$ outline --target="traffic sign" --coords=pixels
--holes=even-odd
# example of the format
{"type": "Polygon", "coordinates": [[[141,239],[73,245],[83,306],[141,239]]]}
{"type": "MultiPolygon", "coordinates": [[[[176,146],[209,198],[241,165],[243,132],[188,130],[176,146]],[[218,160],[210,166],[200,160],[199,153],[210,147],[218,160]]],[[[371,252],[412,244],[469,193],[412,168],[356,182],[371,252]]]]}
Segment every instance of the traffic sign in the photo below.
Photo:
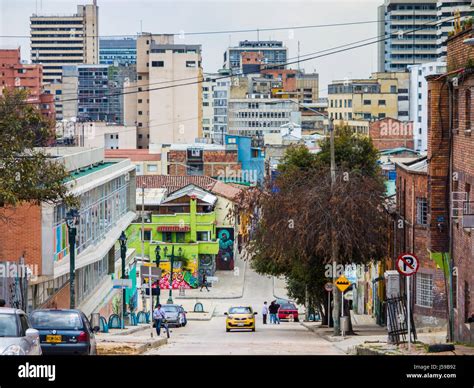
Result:
{"type": "Polygon", "coordinates": [[[113,288],[116,289],[123,289],[132,288],[132,279],[114,279],[113,282],[113,288]]]}
{"type": "Polygon", "coordinates": [[[414,254],[408,253],[404,253],[399,255],[396,262],[396,267],[399,273],[405,276],[412,276],[418,271],[419,267],[419,262],[417,258],[414,254]]]}
{"type": "Polygon", "coordinates": [[[349,286],[350,288],[351,283],[344,275],[341,275],[335,282],[336,287],[342,292],[344,292],[349,286]]]}
{"type": "Polygon", "coordinates": [[[327,283],[326,283],[324,287],[325,289],[325,291],[330,292],[332,292],[334,288],[334,287],[333,283],[329,282],[327,283]]]}

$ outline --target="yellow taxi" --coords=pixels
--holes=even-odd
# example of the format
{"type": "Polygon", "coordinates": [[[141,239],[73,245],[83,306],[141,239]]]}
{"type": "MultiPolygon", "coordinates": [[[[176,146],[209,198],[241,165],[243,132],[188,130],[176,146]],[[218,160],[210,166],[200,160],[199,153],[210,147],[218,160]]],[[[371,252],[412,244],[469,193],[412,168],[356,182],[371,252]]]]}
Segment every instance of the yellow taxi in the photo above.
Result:
{"type": "Polygon", "coordinates": [[[226,331],[228,332],[232,330],[250,329],[251,331],[255,331],[255,316],[257,313],[253,311],[252,307],[246,306],[239,306],[237,307],[232,307],[225,313],[226,317],[226,331]]]}

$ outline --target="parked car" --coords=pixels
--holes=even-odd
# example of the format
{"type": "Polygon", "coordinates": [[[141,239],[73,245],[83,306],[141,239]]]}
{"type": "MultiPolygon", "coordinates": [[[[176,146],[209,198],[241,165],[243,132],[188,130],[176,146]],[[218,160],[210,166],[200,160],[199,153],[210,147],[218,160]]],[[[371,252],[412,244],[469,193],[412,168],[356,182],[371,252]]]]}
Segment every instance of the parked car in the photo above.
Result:
{"type": "Polygon", "coordinates": [[[246,306],[240,306],[238,307],[232,307],[227,311],[229,312],[223,313],[227,316],[226,321],[226,332],[236,329],[249,329],[254,332],[255,330],[255,316],[257,313],[253,311],[252,307],[246,306]]]}
{"type": "Polygon", "coordinates": [[[171,326],[178,327],[185,326],[187,322],[186,313],[183,307],[175,304],[166,304],[161,307],[165,314],[167,322],[171,326]]]}
{"type": "Polygon", "coordinates": [[[92,328],[88,319],[81,310],[61,309],[46,309],[33,311],[30,315],[30,319],[33,327],[39,331],[42,351],[45,355],[56,354],[89,355],[96,355],[96,344],[95,333],[99,331],[99,327],[92,328]]]}
{"type": "Polygon", "coordinates": [[[289,301],[285,301],[287,302],[278,303],[280,304],[280,308],[278,312],[278,318],[281,320],[290,320],[292,317],[295,322],[296,322],[300,321],[299,320],[298,310],[295,304],[289,301]]]}
{"type": "Polygon", "coordinates": [[[0,355],[41,355],[42,351],[40,345],[39,332],[31,326],[30,322],[26,314],[20,309],[1,307],[0,310],[0,355]]]}

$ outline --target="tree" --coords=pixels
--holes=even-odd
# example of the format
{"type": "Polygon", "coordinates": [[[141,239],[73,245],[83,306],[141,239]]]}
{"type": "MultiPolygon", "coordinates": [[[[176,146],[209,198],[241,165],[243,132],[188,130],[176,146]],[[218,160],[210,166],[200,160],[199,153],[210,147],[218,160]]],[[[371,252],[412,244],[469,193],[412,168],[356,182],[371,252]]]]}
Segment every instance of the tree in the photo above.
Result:
{"type": "Polygon", "coordinates": [[[322,286],[329,280],[325,275],[327,265],[331,263],[332,229],[337,231],[338,264],[365,263],[383,258],[385,254],[386,228],[386,219],[382,211],[385,189],[377,167],[377,152],[369,139],[350,134],[344,127],[337,131],[335,144],[337,171],[335,184],[331,185],[328,151],[328,141],[322,141],[322,152],[314,156],[303,145],[289,148],[279,169],[280,173],[274,182],[268,182],[264,189],[256,195],[255,190],[243,192],[238,202],[238,209],[254,216],[252,237],[245,245],[253,268],[260,273],[286,276],[290,294],[301,303],[303,299],[319,309],[324,316],[327,294],[322,286]],[[271,190],[276,186],[279,190],[271,190]]]}
{"type": "Polygon", "coordinates": [[[42,116],[36,105],[27,103],[27,91],[16,89],[5,89],[0,97],[0,206],[7,208],[12,208],[23,203],[29,203],[38,204],[42,202],[55,203],[64,201],[68,204],[74,204],[75,200],[68,192],[65,181],[69,175],[64,165],[37,147],[46,147],[54,136],[54,123],[48,119],[42,116]]]}

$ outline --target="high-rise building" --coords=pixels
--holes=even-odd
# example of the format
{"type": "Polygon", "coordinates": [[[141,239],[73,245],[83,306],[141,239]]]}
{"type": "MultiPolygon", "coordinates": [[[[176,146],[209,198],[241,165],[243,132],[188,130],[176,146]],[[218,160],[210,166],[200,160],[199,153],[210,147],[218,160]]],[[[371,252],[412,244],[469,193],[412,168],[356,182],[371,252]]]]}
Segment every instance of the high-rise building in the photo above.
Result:
{"type": "Polygon", "coordinates": [[[378,10],[379,20],[385,21],[378,23],[378,35],[387,38],[378,42],[378,72],[396,72],[406,70],[407,66],[416,64],[436,61],[437,57],[437,0],[385,0],[378,10]]]}
{"type": "Polygon", "coordinates": [[[33,63],[43,63],[44,73],[43,83],[48,83],[61,80],[62,72],[62,66],[69,64],[95,64],[99,61],[98,26],[98,8],[96,0],[94,0],[93,4],[77,6],[77,13],[65,16],[49,16],[33,14],[30,18],[31,30],[31,59],[33,63]]]}
{"type": "Polygon", "coordinates": [[[409,66],[410,74],[410,121],[413,122],[413,129],[414,147],[416,151],[424,153],[427,152],[428,142],[428,117],[427,113],[428,105],[428,85],[426,77],[437,74],[442,74],[446,72],[446,62],[433,62],[413,66],[409,66]]]}
{"type": "Polygon", "coordinates": [[[448,38],[448,34],[454,30],[455,20],[450,20],[459,16],[461,22],[472,15],[471,4],[470,0],[442,0],[437,2],[437,16],[440,23],[437,28],[437,52],[439,60],[443,62],[446,58],[447,48],[446,42],[448,38]]]}
{"type": "Polygon", "coordinates": [[[131,65],[136,64],[136,38],[127,38],[125,39],[100,39],[99,54],[99,64],[120,65],[131,65]]]}
{"type": "Polygon", "coordinates": [[[235,72],[241,71],[244,64],[240,61],[243,53],[261,53],[263,64],[275,66],[276,65],[283,64],[277,68],[285,68],[285,64],[287,60],[287,48],[283,46],[283,41],[249,41],[247,40],[239,42],[239,46],[227,48],[224,54],[224,68],[229,69],[235,72]]]}
{"type": "Polygon", "coordinates": [[[201,45],[175,44],[173,35],[153,35],[145,32],[137,38],[137,81],[130,84],[128,91],[132,97],[126,99],[125,115],[127,123],[135,121],[137,126],[137,147],[145,149],[151,144],[194,143],[196,139],[202,137],[202,86],[201,45]],[[130,107],[136,106],[136,114],[132,117],[130,107]]]}

